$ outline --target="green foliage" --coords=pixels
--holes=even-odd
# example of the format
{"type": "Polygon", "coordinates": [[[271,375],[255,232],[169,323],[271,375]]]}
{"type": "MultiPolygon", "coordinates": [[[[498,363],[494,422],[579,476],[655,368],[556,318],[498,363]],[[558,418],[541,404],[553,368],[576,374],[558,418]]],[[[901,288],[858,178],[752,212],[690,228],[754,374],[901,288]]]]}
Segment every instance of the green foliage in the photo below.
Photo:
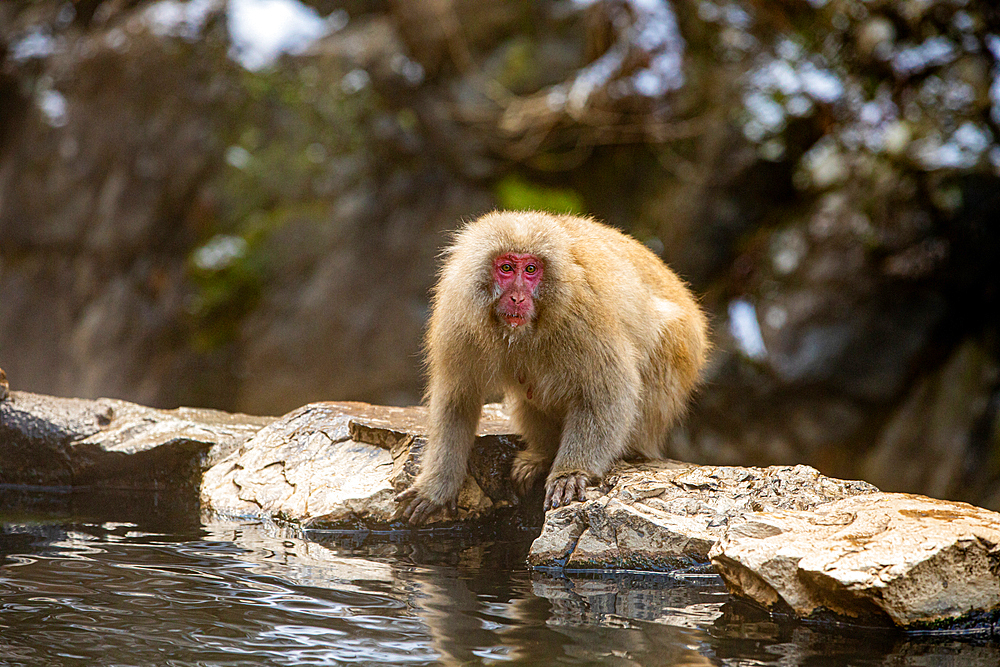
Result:
{"type": "Polygon", "coordinates": [[[220,191],[223,228],[239,227],[248,216],[284,203],[329,198],[354,171],[355,155],[364,149],[366,120],[380,102],[368,86],[352,93],[344,93],[339,84],[345,73],[330,63],[321,71],[317,65],[259,73],[245,72],[242,82],[247,101],[238,121],[234,125],[226,155],[229,166],[224,173],[220,191]]]}
{"type": "Polygon", "coordinates": [[[187,308],[196,321],[194,343],[196,348],[206,352],[216,349],[237,338],[239,324],[246,315],[253,311],[259,302],[266,274],[266,263],[261,234],[253,234],[249,240],[242,236],[219,234],[193,252],[189,264],[190,276],[199,290],[187,308]]]}
{"type": "Polygon", "coordinates": [[[538,78],[536,55],[533,46],[527,37],[523,36],[512,40],[504,55],[502,67],[498,75],[498,81],[506,88],[517,93],[526,93],[531,91],[538,78]]]}
{"type": "Polygon", "coordinates": [[[321,226],[329,219],[329,202],[361,176],[364,169],[368,118],[380,108],[380,100],[368,84],[346,91],[341,86],[345,72],[337,61],[314,60],[299,67],[286,67],[260,72],[243,72],[240,80],[241,106],[220,139],[225,147],[224,164],[211,184],[211,217],[199,231],[206,240],[190,254],[188,271],[197,289],[188,309],[194,321],[194,346],[204,351],[215,350],[236,339],[243,319],[257,308],[274,265],[283,263],[272,239],[291,221],[309,220],[321,226]]]}
{"type": "Polygon", "coordinates": [[[556,188],[544,186],[530,182],[516,174],[510,174],[497,183],[495,187],[495,192],[501,208],[508,210],[539,210],[555,213],[574,214],[579,215],[585,212],[584,204],[581,196],[571,188],[556,188]]]}

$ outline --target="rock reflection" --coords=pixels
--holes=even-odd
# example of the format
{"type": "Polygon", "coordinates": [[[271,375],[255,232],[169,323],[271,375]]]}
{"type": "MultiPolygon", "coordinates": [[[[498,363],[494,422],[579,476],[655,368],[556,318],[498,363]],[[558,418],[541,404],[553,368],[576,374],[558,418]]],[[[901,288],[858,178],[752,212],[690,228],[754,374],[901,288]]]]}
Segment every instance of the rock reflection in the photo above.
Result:
{"type": "Polygon", "coordinates": [[[395,580],[393,569],[389,564],[374,559],[357,556],[343,557],[325,545],[301,539],[295,531],[277,526],[264,526],[256,523],[236,524],[229,522],[212,522],[205,526],[210,538],[222,542],[231,542],[247,551],[238,554],[240,559],[253,564],[258,573],[274,575],[296,585],[356,591],[367,590],[367,584],[375,583],[390,584],[395,580]]]}
{"type": "Polygon", "coordinates": [[[721,606],[726,597],[720,580],[714,575],[603,574],[592,578],[566,578],[537,573],[532,578],[533,592],[551,603],[546,624],[582,643],[604,652],[604,656],[620,664],[651,665],[714,665],[707,656],[706,643],[709,638],[701,628],[711,626],[712,621],[721,615],[721,606]],[[656,628],[650,622],[667,627],[656,628]]]}

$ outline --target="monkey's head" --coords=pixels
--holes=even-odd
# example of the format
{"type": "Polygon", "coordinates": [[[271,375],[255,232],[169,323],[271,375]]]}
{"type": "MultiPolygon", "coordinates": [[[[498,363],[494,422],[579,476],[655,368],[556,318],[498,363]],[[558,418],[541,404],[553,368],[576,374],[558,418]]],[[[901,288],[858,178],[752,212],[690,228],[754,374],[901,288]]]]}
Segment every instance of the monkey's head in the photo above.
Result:
{"type": "Polygon", "coordinates": [[[529,253],[506,252],[494,258],[492,265],[492,275],[493,293],[496,300],[495,311],[501,322],[514,329],[533,323],[536,313],[536,302],[542,282],[544,271],[544,262],[538,257],[529,253]]]}
{"type": "Polygon", "coordinates": [[[457,232],[452,244],[446,249],[440,278],[433,295],[433,320],[440,329],[457,328],[476,336],[499,333],[508,343],[531,340],[545,326],[562,321],[566,312],[578,307],[570,297],[576,286],[586,280],[574,259],[572,240],[559,217],[545,213],[495,211],[469,223],[457,232]]]}

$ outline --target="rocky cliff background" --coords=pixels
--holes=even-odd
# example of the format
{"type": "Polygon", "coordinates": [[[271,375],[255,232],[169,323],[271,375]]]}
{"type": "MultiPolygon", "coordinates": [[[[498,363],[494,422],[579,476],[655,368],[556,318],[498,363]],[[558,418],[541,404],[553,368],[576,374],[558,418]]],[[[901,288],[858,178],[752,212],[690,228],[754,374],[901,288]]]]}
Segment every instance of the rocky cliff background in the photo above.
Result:
{"type": "Polygon", "coordinates": [[[902,0],[567,0],[475,2],[471,0],[76,0],[11,0],[0,4],[0,360],[13,388],[67,396],[121,398],[158,407],[190,405],[274,415],[323,398],[410,405],[421,397],[420,342],[437,253],[456,224],[493,208],[540,208],[591,214],[624,228],[656,250],[693,285],[711,315],[717,348],[696,406],[672,440],[672,456],[704,464],[812,464],[827,474],[1000,508],[1000,143],[1000,10],[986,0],[909,2],[902,0]]]}

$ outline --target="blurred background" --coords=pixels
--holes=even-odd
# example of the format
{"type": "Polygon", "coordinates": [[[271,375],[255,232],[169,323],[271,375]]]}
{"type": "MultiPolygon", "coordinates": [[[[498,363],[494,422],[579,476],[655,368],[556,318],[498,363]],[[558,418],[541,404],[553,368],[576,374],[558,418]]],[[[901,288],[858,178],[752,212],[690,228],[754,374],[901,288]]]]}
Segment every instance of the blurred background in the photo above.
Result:
{"type": "Polygon", "coordinates": [[[78,397],[116,397],[160,407],[192,405],[276,416],[309,401],[343,399],[410,405],[421,399],[420,344],[438,252],[458,223],[495,208],[534,208],[590,214],[625,229],[662,255],[698,292],[711,316],[716,350],[691,416],[673,436],[671,456],[704,464],[812,464],[825,473],[1000,509],[1000,143],[1000,9],[988,0],[84,0],[5,0],[0,3],[0,363],[15,389],[78,397]]]}

